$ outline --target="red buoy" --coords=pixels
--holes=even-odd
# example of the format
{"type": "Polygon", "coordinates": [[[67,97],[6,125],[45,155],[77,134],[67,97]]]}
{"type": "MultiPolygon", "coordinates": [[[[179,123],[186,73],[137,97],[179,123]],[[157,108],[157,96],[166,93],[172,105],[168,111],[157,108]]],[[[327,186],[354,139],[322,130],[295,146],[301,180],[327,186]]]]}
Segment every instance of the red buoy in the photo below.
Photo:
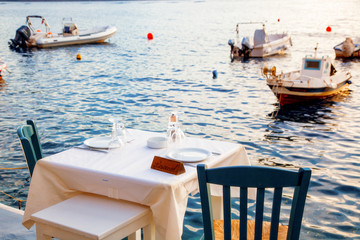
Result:
{"type": "Polygon", "coordinates": [[[280,22],[280,19],[278,17],[277,21],[280,22]]]}
{"type": "Polygon", "coordinates": [[[329,25],[326,29],[327,32],[331,32],[331,30],[332,30],[330,26],[329,25]]]}
{"type": "Polygon", "coordinates": [[[148,33],[147,36],[148,40],[152,40],[153,38],[153,34],[152,33],[148,33]]]}

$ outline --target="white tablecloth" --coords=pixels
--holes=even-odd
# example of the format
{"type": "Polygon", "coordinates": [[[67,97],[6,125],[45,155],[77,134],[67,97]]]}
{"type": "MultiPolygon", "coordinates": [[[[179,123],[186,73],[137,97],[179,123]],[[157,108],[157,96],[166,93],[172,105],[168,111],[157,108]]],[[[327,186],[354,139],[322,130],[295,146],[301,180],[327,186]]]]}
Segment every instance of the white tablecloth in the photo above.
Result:
{"type": "MultiPolygon", "coordinates": [[[[150,168],[154,155],[166,156],[168,149],[151,149],[146,146],[146,142],[149,137],[160,135],[156,133],[134,130],[130,130],[131,136],[136,139],[129,143],[123,148],[119,150],[113,150],[108,153],[90,151],[73,148],[38,161],[33,174],[30,187],[23,222],[24,227],[30,228],[34,223],[30,218],[31,214],[83,192],[95,193],[117,199],[122,199],[150,206],[153,213],[156,230],[156,239],[181,239],[184,218],[189,194],[198,191],[197,175],[195,166],[185,165],[186,173],[176,176],[150,168]]],[[[244,146],[238,144],[194,138],[186,138],[183,146],[205,148],[212,152],[219,152],[221,155],[214,155],[204,162],[210,167],[238,165],[250,165],[244,146]]]]}

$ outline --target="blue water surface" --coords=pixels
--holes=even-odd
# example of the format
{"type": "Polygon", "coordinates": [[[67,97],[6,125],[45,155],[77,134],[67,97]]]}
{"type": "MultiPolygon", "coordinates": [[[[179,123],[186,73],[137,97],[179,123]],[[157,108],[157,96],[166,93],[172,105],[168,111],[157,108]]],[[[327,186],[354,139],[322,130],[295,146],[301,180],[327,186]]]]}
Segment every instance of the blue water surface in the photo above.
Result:
{"type": "MultiPolygon", "coordinates": [[[[349,90],[331,99],[314,104],[279,109],[276,98],[266,85],[261,69],[264,65],[277,67],[277,71],[285,72],[300,69],[301,58],[308,54],[314,54],[314,48],[318,42],[318,56],[334,56],[333,47],[348,37],[359,37],[360,27],[360,2],[356,0],[283,1],[279,0],[220,1],[137,1],[81,2],[0,2],[0,57],[7,62],[10,73],[6,73],[0,83],[0,168],[25,167],[25,162],[15,130],[28,119],[33,119],[37,122],[45,155],[53,154],[79,144],[91,137],[111,133],[111,123],[107,120],[114,115],[121,116],[127,127],[160,132],[166,132],[168,116],[172,111],[184,111],[180,121],[187,136],[215,139],[243,144],[253,165],[275,166],[282,168],[308,167],[312,169],[312,179],[307,199],[300,239],[360,239],[360,152],[359,148],[360,130],[360,96],[359,92],[360,60],[347,61],[335,60],[334,64],[338,71],[350,71],[353,77],[349,90]],[[26,15],[42,15],[47,18],[53,32],[61,31],[62,17],[72,17],[80,29],[103,25],[116,25],[118,33],[103,44],[86,45],[48,49],[36,49],[20,52],[11,51],[7,46],[7,41],[15,36],[16,29],[24,24],[26,15]],[[238,22],[265,22],[268,33],[287,31],[292,36],[293,46],[286,56],[230,62],[228,40],[235,37],[235,27],[238,22]],[[155,38],[149,42],[146,36],[150,31],[155,38]],[[75,60],[78,53],[82,55],[82,61],[75,60]],[[326,32],[326,26],[331,26],[332,32],[326,32]],[[213,70],[217,71],[217,78],[213,79],[213,70]]],[[[0,170],[0,190],[18,199],[25,200],[21,204],[24,210],[30,179],[27,169],[14,170],[0,170]]],[[[199,196],[190,196],[185,218],[183,239],[201,239],[203,232],[199,196]]],[[[260,24],[240,24],[240,36],[252,35],[255,28],[261,28],[260,24]]],[[[18,201],[0,192],[0,202],[17,208],[18,201]]]]}

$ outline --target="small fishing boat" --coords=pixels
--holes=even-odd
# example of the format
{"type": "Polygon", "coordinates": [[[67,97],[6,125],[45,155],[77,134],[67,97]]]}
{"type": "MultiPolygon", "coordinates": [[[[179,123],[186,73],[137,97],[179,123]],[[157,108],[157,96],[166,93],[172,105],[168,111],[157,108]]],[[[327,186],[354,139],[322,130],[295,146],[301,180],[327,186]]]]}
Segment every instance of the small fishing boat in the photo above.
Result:
{"type": "MultiPolygon", "coordinates": [[[[236,25],[236,43],[234,40],[230,39],[228,43],[231,48],[231,59],[246,58],[250,57],[261,58],[279,54],[284,54],[285,50],[286,50],[292,46],[291,36],[286,33],[276,34],[267,34],[264,23],[262,23],[263,28],[255,30],[253,39],[247,36],[242,38],[241,43],[239,36],[239,24],[236,25]]],[[[245,24],[244,22],[240,24],[245,24]]]]}
{"type": "Polygon", "coordinates": [[[21,26],[16,32],[15,38],[10,40],[9,43],[10,48],[16,48],[20,47],[24,48],[35,47],[43,48],[65,46],[79,44],[97,43],[101,43],[115,34],[117,30],[116,27],[112,26],[97,27],[92,29],[86,30],[78,29],[77,25],[73,23],[71,18],[63,18],[63,29],[61,33],[55,34],[50,31],[50,27],[48,23],[44,17],[40,16],[27,16],[26,21],[26,25],[21,26]],[[41,24],[45,25],[45,32],[34,28],[31,20],[35,18],[41,19],[41,24]]]}
{"type": "Polygon", "coordinates": [[[288,104],[292,104],[315,100],[327,98],[339,93],[347,87],[351,83],[350,79],[352,75],[348,72],[337,72],[330,57],[326,57],[318,58],[316,55],[316,48],[315,51],[315,57],[307,56],[302,59],[302,66],[301,70],[284,73],[276,74],[276,67],[269,68],[265,67],[263,69],[263,74],[265,75],[267,84],[278,99],[281,106],[288,104]]]}
{"type": "Polygon", "coordinates": [[[354,39],[354,40],[351,38],[346,38],[345,41],[342,42],[334,47],[336,58],[360,58],[360,38],[354,39]]]}
{"type": "Polygon", "coordinates": [[[2,77],[4,73],[7,68],[7,66],[5,62],[0,59],[0,79],[2,77]]]}

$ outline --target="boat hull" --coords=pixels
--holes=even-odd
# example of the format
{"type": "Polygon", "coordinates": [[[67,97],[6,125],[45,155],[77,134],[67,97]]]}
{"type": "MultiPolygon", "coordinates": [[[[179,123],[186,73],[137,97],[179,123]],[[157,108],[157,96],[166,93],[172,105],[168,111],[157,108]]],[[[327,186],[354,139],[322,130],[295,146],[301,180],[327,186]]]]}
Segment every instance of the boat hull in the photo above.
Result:
{"type": "MultiPolygon", "coordinates": [[[[345,57],[342,50],[339,50],[335,49],[335,52],[336,58],[346,58],[348,57],[345,57]]],[[[349,57],[348,58],[360,58],[360,49],[358,50],[353,52],[353,54],[349,57]]]]}
{"type": "Polygon", "coordinates": [[[42,48],[57,47],[73,45],[84,44],[97,43],[101,43],[115,34],[117,30],[116,29],[115,27],[108,27],[103,31],[93,33],[83,34],[82,34],[71,36],[65,36],[59,35],[61,36],[47,37],[41,38],[36,41],[36,47],[42,48]]]}
{"type": "Polygon", "coordinates": [[[333,96],[338,94],[347,89],[349,85],[348,80],[347,80],[338,85],[337,88],[331,88],[327,87],[319,88],[302,88],[282,87],[274,85],[268,85],[274,94],[278,99],[279,103],[281,106],[285,105],[302,103],[303,102],[307,102],[325,99],[333,96]]]}

